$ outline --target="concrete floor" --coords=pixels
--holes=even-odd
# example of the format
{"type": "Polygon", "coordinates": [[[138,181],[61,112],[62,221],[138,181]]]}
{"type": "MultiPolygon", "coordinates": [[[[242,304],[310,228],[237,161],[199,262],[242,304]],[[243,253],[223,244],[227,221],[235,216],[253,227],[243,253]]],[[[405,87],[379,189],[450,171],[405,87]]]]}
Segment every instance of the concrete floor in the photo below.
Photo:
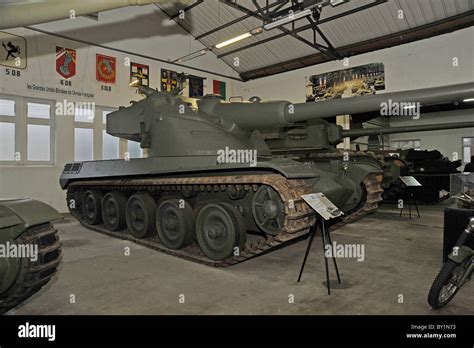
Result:
{"type": "MultiPolygon", "coordinates": [[[[323,283],[325,276],[320,237],[316,239],[301,283],[295,282],[306,246],[306,240],[226,269],[215,269],[154,251],[128,242],[111,238],[86,229],[70,218],[57,225],[63,242],[63,263],[58,274],[48,286],[9,314],[43,314],[470,314],[474,314],[474,283],[469,283],[445,309],[432,311],[426,301],[428,291],[441,265],[443,205],[421,207],[421,219],[400,218],[395,207],[385,206],[371,216],[333,232],[332,237],[336,243],[365,244],[365,261],[359,262],[354,259],[338,259],[343,284],[328,296],[323,283]],[[130,246],[131,256],[125,256],[123,249],[130,246]],[[75,303],[70,303],[70,295],[75,295],[75,303]],[[399,294],[403,295],[403,303],[398,302],[399,294]],[[289,303],[290,295],[294,295],[294,303],[289,303]],[[179,303],[183,293],[185,302],[179,303]]],[[[336,286],[334,275],[332,284],[336,286]]]]}

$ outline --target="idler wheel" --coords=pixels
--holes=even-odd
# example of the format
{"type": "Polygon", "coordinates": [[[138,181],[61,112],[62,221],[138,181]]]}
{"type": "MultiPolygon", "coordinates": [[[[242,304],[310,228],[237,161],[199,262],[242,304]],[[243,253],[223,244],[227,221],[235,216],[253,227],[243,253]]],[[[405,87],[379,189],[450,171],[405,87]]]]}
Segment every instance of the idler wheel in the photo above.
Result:
{"type": "Polygon", "coordinates": [[[285,216],[285,210],[284,205],[278,193],[272,188],[268,186],[261,186],[255,194],[252,200],[252,211],[255,222],[260,229],[268,234],[275,235],[279,233],[283,227],[285,216]]]}
{"type": "Polygon", "coordinates": [[[148,193],[136,193],[129,198],[126,205],[126,221],[128,229],[133,236],[140,239],[148,237],[155,231],[155,215],[157,207],[153,198],[148,193]]]}
{"type": "Polygon", "coordinates": [[[190,245],[194,241],[195,235],[195,219],[193,210],[189,204],[186,201],[177,199],[170,199],[162,202],[159,205],[156,212],[156,228],[161,242],[167,247],[171,249],[180,249],[190,245]]]}
{"type": "Polygon", "coordinates": [[[108,230],[113,231],[117,231],[121,230],[125,227],[126,223],[126,219],[125,215],[127,199],[123,193],[118,191],[106,193],[102,202],[102,218],[104,225],[108,230]]]}
{"type": "Polygon", "coordinates": [[[102,195],[99,191],[90,190],[86,191],[83,197],[82,206],[83,217],[85,222],[90,225],[96,225],[102,222],[101,210],[102,200],[102,195]]]}
{"type": "Polygon", "coordinates": [[[215,204],[209,203],[200,209],[196,221],[196,236],[200,247],[205,254],[212,260],[223,260],[234,255],[235,248],[237,247],[239,251],[244,247],[246,236],[245,223],[242,216],[238,210],[230,204],[223,203],[221,204],[215,204]]]}

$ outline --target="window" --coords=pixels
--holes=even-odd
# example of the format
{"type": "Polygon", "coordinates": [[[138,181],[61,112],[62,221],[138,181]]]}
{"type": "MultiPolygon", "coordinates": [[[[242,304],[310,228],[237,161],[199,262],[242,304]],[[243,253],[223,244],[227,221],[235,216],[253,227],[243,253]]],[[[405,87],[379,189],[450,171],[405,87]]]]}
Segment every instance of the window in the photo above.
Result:
{"type": "Polygon", "coordinates": [[[15,123],[8,123],[0,122],[0,161],[15,161],[15,123]]]}
{"type": "Polygon", "coordinates": [[[16,115],[15,110],[15,101],[13,100],[4,99],[0,99],[0,116],[14,116],[16,115]]]}
{"type": "Polygon", "coordinates": [[[102,116],[102,159],[105,160],[120,159],[119,153],[120,139],[117,137],[111,135],[106,132],[106,124],[107,118],[106,120],[108,114],[114,111],[109,109],[99,108],[102,116]]]}
{"type": "Polygon", "coordinates": [[[111,135],[106,133],[106,130],[103,130],[102,139],[103,148],[102,157],[103,160],[116,159],[120,158],[119,157],[119,138],[112,136],[111,135]]]}
{"type": "Polygon", "coordinates": [[[52,164],[54,160],[54,118],[51,113],[53,108],[53,101],[29,98],[13,97],[0,97],[0,161],[7,162],[15,162],[15,164],[52,164]]]}
{"type": "Polygon", "coordinates": [[[27,126],[26,135],[27,141],[27,161],[34,162],[52,162],[53,158],[52,159],[53,138],[51,133],[52,125],[52,118],[51,114],[52,106],[52,102],[35,102],[27,101],[26,104],[27,126]]]}
{"type": "Polygon", "coordinates": [[[83,161],[91,161],[95,159],[94,150],[97,144],[94,144],[94,137],[95,105],[91,103],[76,103],[74,108],[75,112],[74,117],[75,124],[74,137],[74,161],[80,162],[83,161]]]}
{"type": "Polygon", "coordinates": [[[16,146],[15,142],[16,120],[16,113],[15,109],[16,104],[14,100],[4,99],[0,99],[0,161],[15,161],[15,150],[16,146]]]}
{"type": "Polygon", "coordinates": [[[140,146],[140,143],[133,141],[128,141],[128,144],[127,151],[129,154],[130,158],[142,158],[143,156],[143,150],[140,146]]]}
{"type": "Polygon", "coordinates": [[[28,116],[29,118],[50,119],[51,117],[50,113],[51,105],[47,104],[31,103],[27,103],[28,116]]]}
{"type": "Polygon", "coordinates": [[[421,141],[418,139],[414,140],[398,140],[390,141],[390,147],[392,150],[396,150],[401,149],[399,150],[410,149],[421,149],[421,141]]]}
{"type": "Polygon", "coordinates": [[[463,153],[463,163],[470,163],[471,161],[471,156],[474,156],[474,137],[466,137],[462,139],[463,153]]]}
{"type": "Polygon", "coordinates": [[[94,159],[93,152],[93,129],[85,128],[75,128],[74,136],[75,138],[75,161],[90,161],[94,159]]]}
{"type": "Polygon", "coordinates": [[[27,151],[28,161],[45,161],[49,162],[51,160],[50,153],[51,155],[50,137],[51,139],[50,130],[50,126],[46,125],[27,124],[27,151]]]}

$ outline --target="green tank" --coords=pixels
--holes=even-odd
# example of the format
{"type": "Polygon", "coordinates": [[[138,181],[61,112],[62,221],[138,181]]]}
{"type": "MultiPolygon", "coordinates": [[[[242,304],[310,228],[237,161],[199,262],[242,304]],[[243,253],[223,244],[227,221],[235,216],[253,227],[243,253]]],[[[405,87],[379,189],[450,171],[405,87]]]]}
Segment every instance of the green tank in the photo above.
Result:
{"type": "Polygon", "coordinates": [[[54,276],[61,261],[61,244],[56,230],[51,222],[62,218],[56,210],[44,203],[30,199],[16,199],[12,200],[0,200],[0,314],[3,314],[40,290],[54,276]]]}
{"type": "MultiPolygon", "coordinates": [[[[60,179],[61,188],[67,189],[67,201],[72,215],[88,228],[184,258],[214,266],[226,266],[246,260],[306,234],[316,220],[315,214],[300,196],[321,191],[346,214],[334,224],[334,228],[374,210],[381,199],[383,170],[375,158],[362,153],[340,152],[334,148],[345,137],[365,135],[369,132],[391,132],[391,128],[372,130],[343,130],[340,126],[326,122],[324,118],[345,114],[376,111],[382,101],[418,101],[426,105],[446,101],[462,100],[474,94],[474,83],[453,86],[310,103],[294,104],[284,101],[230,103],[212,95],[197,101],[195,107],[176,94],[161,92],[145,87],[138,88],[146,98],[107,115],[107,133],[120,138],[138,142],[147,153],[147,158],[70,163],[66,165],[60,179]],[[273,137],[268,134],[269,128],[273,128],[273,137]]],[[[472,127],[474,122],[451,124],[451,128],[472,127]]]]}

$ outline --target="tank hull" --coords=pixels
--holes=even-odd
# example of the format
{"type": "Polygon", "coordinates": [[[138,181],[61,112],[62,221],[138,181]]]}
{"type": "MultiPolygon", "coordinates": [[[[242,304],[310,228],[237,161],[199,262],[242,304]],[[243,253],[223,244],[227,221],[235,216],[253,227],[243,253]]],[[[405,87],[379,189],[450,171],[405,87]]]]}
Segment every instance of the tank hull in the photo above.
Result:
{"type": "MultiPolygon", "coordinates": [[[[306,234],[316,220],[315,212],[300,198],[304,194],[323,192],[347,214],[339,223],[344,223],[375,209],[381,198],[380,180],[382,172],[376,161],[348,162],[346,172],[341,171],[342,159],[333,158],[316,162],[299,158],[273,158],[269,160],[260,160],[254,165],[216,165],[215,158],[203,158],[201,162],[194,158],[159,158],[150,158],[130,160],[84,162],[76,165],[74,172],[72,163],[66,166],[60,182],[67,191],[67,200],[72,214],[86,227],[117,238],[127,239],[154,249],[212,266],[228,266],[249,259],[306,234]],[[216,260],[201,251],[198,241],[177,250],[164,245],[156,232],[161,222],[157,219],[152,225],[153,234],[141,239],[130,232],[128,224],[118,231],[106,227],[104,218],[100,221],[87,221],[85,209],[87,198],[97,196],[97,205],[103,204],[107,195],[120,195],[129,202],[137,195],[151,197],[152,214],[158,217],[161,203],[178,199],[190,206],[198,221],[203,206],[214,204],[235,208],[241,217],[246,241],[238,246],[238,253],[216,260]],[[260,212],[259,205],[276,209],[274,218],[269,211],[260,212]],[[170,168],[175,168],[179,160],[179,171],[170,172],[170,168]]],[[[107,208],[103,205],[101,215],[107,208]]]]}

